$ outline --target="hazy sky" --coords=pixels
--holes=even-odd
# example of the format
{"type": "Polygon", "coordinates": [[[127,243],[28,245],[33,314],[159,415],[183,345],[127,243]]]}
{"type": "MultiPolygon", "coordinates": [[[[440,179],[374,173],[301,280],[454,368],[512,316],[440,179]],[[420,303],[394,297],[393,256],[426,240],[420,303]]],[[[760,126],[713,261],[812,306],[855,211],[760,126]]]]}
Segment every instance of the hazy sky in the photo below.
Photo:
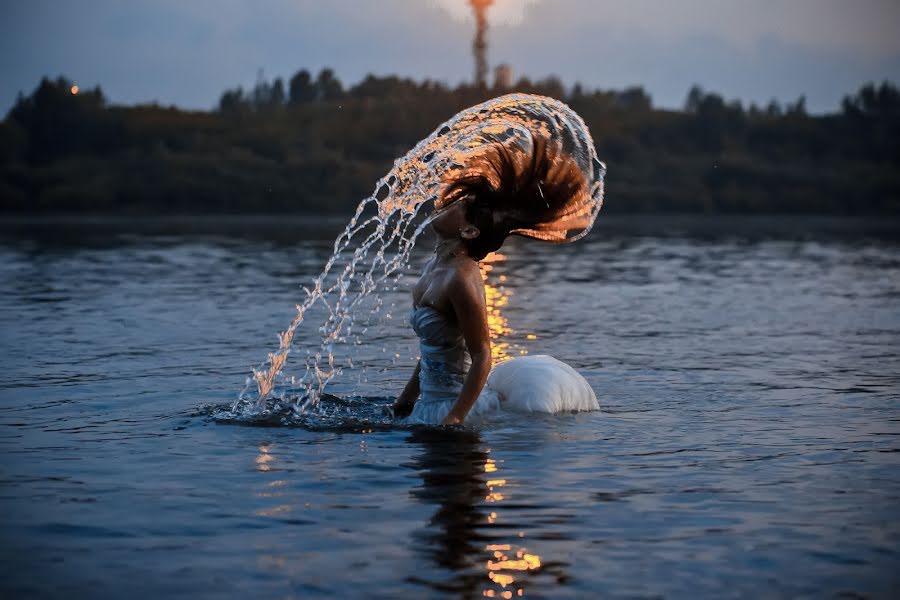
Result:
{"type": "MultiPolygon", "coordinates": [[[[260,67],[268,77],[289,77],[301,67],[316,71],[330,65],[345,84],[355,83],[368,72],[438,79],[454,85],[472,77],[471,42],[475,23],[464,0],[2,0],[0,19],[0,111],[5,115],[20,90],[29,93],[43,75],[65,75],[83,87],[100,84],[110,99],[116,103],[159,102],[193,108],[213,108],[225,87],[252,85],[260,67]]],[[[616,88],[642,84],[660,106],[681,106],[689,88],[694,82],[728,97],[763,103],[774,97],[784,101],[806,94],[811,111],[836,110],[842,96],[868,81],[900,80],[900,0],[497,0],[489,12],[489,64],[509,63],[517,76],[537,78],[556,73],[567,85],[579,81],[589,87],[616,88]]]]}

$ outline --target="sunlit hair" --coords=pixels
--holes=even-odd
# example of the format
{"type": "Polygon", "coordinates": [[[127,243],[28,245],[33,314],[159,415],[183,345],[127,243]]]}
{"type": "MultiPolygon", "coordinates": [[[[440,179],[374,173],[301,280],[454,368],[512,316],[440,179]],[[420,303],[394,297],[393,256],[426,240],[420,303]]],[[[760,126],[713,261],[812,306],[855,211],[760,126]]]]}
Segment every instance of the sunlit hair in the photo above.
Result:
{"type": "Polygon", "coordinates": [[[441,203],[445,207],[457,201],[466,201],[466,220],[481,231],[478,237],[468,241],[469,255],[479,261],[489,253],[498,250],[508,236],[514,234],[555,242],[565,242],[567,231],[582,225],[586,208],[584,199],[589,197],[588,182],[582,171],[573,159],[561,151],[559,145],[541,138],[536,138],[527,152],[516,145],[492,145],[469,160],[460,173],[447,183],[441,203]]]}

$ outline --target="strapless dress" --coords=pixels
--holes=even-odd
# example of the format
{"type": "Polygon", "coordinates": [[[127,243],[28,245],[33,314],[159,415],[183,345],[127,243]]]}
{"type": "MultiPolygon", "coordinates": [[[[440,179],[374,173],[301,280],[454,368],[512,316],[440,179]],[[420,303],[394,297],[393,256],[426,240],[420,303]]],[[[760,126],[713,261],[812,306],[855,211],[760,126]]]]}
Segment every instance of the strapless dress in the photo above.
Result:
{"type": "MultiPolygon", "coordinates": [[[[493,367],[484,388],[467,416],[467,420],[503,411],[555,413],[600,410],[595,393],[585,379],[572,367],[548,355],[531,355],[514,358],[500,363],[493,367]]],[[[409,416],[403,420],[408,423],[437,424],[448,414],[459,395],[471,362],[462,333],[457,324],[433,307],[423,305],[413,309],[409,320],[420,341],[420,397],[409,416]]]]}

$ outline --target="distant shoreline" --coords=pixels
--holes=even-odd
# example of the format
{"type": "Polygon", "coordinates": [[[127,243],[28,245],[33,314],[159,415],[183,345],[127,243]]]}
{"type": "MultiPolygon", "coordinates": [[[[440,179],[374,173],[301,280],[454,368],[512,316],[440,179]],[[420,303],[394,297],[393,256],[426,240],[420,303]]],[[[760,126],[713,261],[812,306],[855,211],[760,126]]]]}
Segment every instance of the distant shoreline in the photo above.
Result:
{"type": "MultiPolygon", "coordinates": [[[[276,234],[280,240],[296,238],[333,239],[345,226],[353,214],[220,214],[196,214],[133,216],[97,214],[0,215],[0,234],[12,236],[86,232],[94,233],[179,234],[276,234]]],[[[590,235],[595,236],[606,233],[659,236],[663,237],[736,235],[752,237],[771,237],[791,239],[808,239],[820,236],[869,235],[900,242],[900,218],[886,218],[882,215],[786,214],[696,214],[674,213],[620,214],[605,215],[601,212],[590,235]]]]}
{"type": "Polygon", "coordinates": [[[452,90],[430,82],[372,77],[346,91],[333,79],[302,83],[278,92],[264,85],[249,95],[240,89],[224,92],[217,112],[191,113],[159,107],[108,107],[100,89],[72,92],[70,80],[43,80],[31,96],[23,97],[0,124],[0,215],[68,214],[133,216],[198,214],[277,215],[306,214],[349,215],[399,157],[459,111],[499,94],[515,91],[562,99],[583,119],[592,136],[598,156],[608,164],[605,215],[671,213],[724,215],[769,214],[900,215],[900,89],[889,83],[867,85],[844,99],[840,114],[809,116],[802,97],[790,105],[743,106],[696,87],[689,92],[684,111],[658,110],[641,87],[617,91],[566,89],[557,81],[519,82],[514,88],[494,89],[462,86],[452,90]]]}

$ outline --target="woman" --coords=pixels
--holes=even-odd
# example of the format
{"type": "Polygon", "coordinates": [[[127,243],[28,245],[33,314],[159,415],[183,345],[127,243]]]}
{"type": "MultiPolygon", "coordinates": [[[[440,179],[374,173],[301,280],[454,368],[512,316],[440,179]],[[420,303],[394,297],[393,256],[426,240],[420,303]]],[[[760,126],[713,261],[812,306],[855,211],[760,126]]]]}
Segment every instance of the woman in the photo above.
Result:
{"type": "Polygon", "coordinates": [[[549,356],[524,357],[502,363],[492,370],[484,286],[477,262],[499,248],[510,233],[564,242],[567,230],[584,226],[584,196],[590,193],[588,180],[575,161],[561,152],[560,147],[538,138],[529,147],[494,145],[470,160],[462,173],[448,183],[430,223],[437,238],[435,252],[413,290],[412,326],[420,339],[422,357],[394,407],[395,416],[426,423],[462,424],[468,415],[504,409],[550,412],[600,409],[594,393],[582,377],[570,367],[549,356]]]}

